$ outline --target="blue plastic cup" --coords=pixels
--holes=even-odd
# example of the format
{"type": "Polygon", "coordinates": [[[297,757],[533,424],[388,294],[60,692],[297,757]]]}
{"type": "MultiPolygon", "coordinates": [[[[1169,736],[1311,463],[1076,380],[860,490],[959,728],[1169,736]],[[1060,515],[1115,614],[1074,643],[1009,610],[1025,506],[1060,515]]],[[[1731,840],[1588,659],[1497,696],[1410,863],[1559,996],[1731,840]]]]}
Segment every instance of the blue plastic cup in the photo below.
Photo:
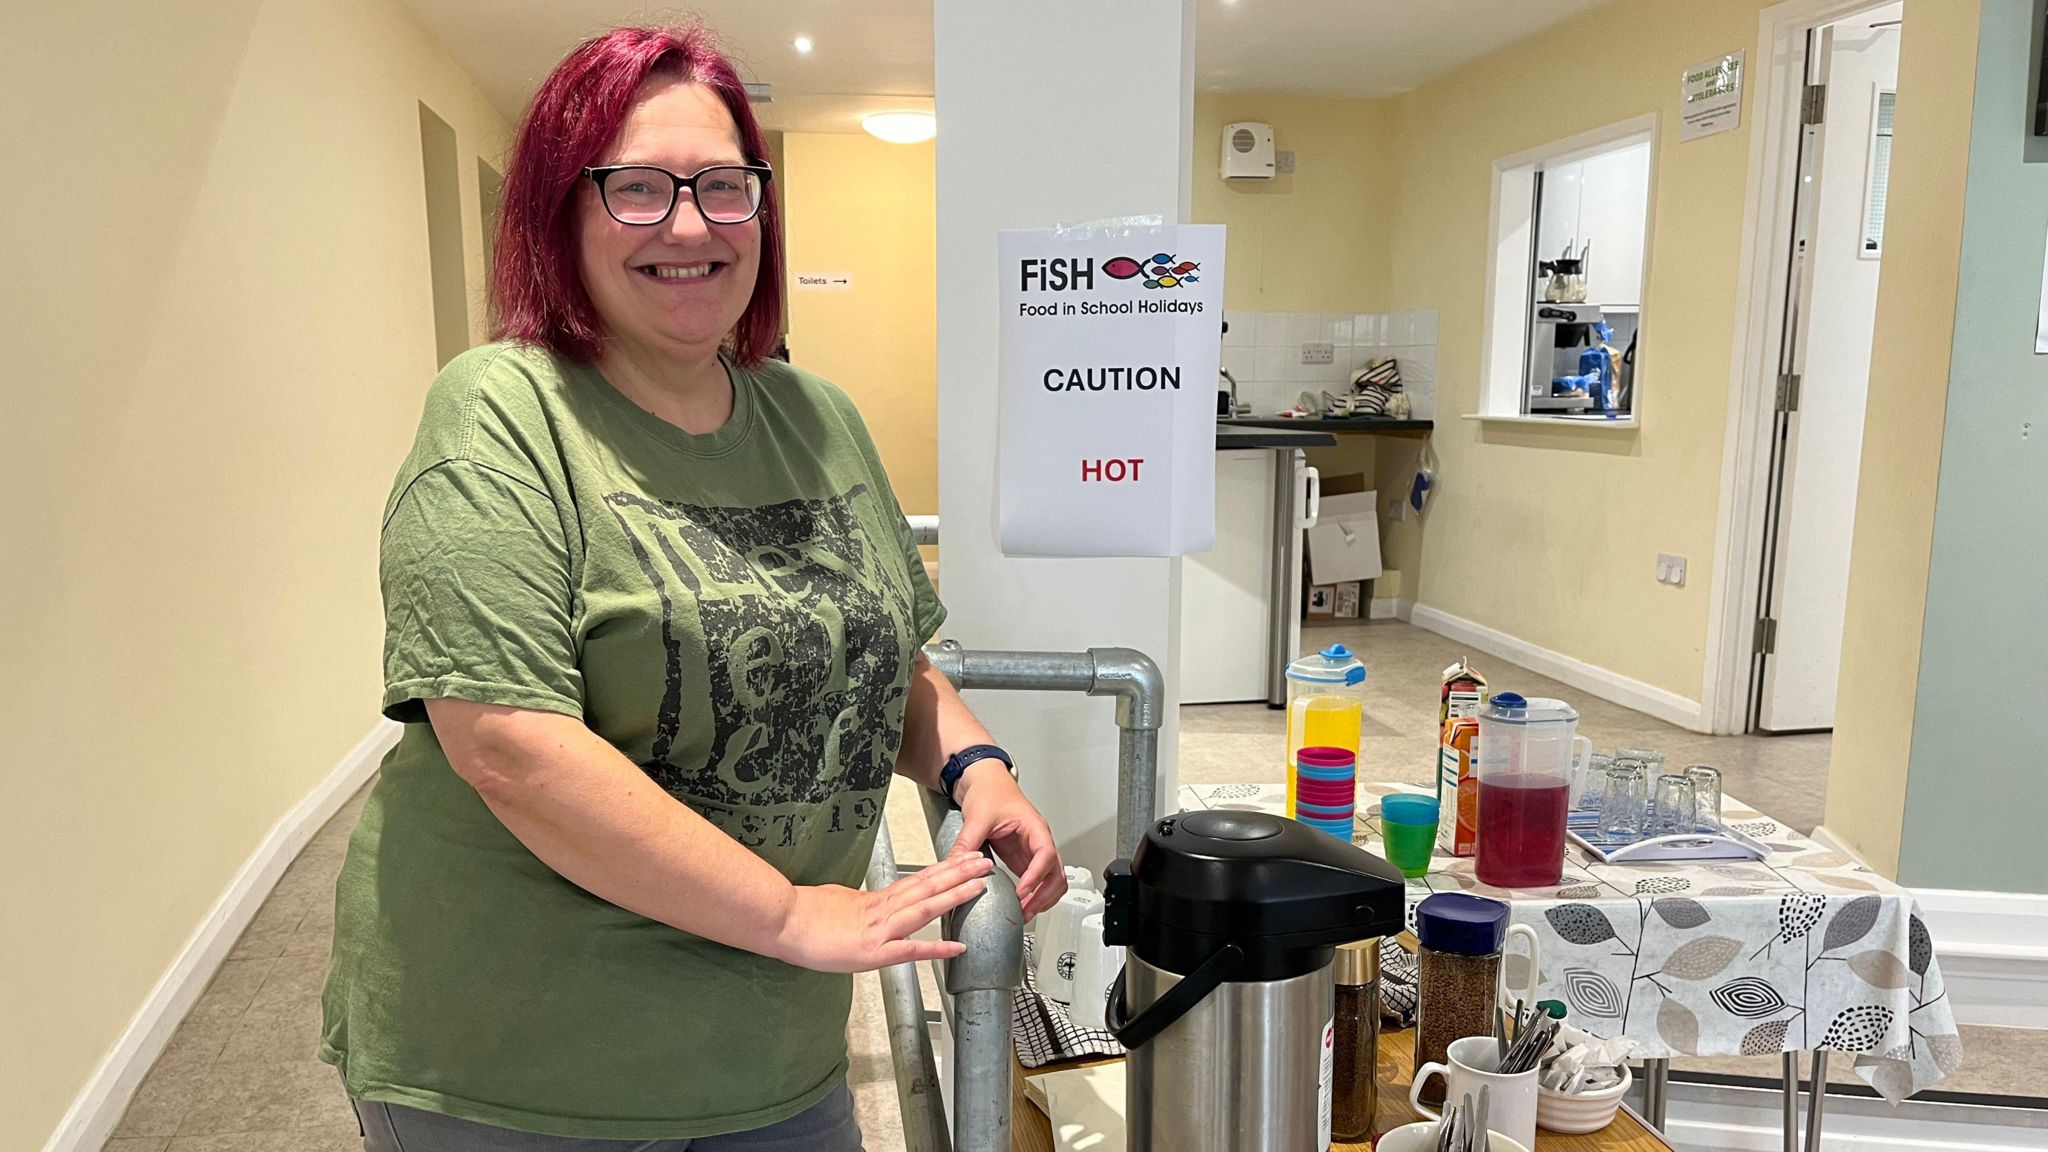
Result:
{"type": "Polygon", "coordinates": [[[1381,799],[1381,828],[1389,861],[1408,878],[1420,877],[1427,873],[1435,843],[1440,812],[1439,802],[1433,797],[1408,794],[1394,794],[1381,799]]]}

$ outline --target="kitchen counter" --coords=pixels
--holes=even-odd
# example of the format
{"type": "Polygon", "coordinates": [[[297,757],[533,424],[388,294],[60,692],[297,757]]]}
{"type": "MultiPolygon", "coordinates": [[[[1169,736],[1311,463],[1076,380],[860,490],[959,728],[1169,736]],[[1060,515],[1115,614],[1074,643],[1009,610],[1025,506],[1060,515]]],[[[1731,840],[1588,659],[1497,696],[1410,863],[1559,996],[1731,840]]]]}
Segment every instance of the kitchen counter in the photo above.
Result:
{"type": "Polygon", "coordinates": [[[1322,418],[1304,419],[1246,416],[1219,419],[1219,429],[1232,428],[1280,429],[1347,434],[1391,434],[1414,435],[1426,434],[1433,430],[1434,420],[1375,418],[1322,418]]]}
{"type": "Polygon", "coordinates": [[[1283,421],[1256,423],[1218,420],[1215,446],[1218,450],[1237,449],[1274,449],[1328,447],[1336,443],[1335,437],[1325,430],[1290,427],[1295,422],[1283,421]]]}

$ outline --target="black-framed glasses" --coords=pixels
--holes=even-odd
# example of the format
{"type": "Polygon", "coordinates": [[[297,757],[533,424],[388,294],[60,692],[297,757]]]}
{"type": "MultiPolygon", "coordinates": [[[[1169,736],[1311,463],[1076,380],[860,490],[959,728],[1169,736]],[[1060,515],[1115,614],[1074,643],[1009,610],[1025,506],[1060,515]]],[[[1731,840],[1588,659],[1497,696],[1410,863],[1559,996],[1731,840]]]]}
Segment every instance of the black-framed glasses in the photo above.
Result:
{"type": "Polygon", "coordinates": [[[773,171],[765,165],[714,165],[685,177],[651,164],[583,168],[581,173],[596,184],[607,213],[622,224],[641,226],[660,224],[670,216],[683,189],[689,189],[697,209],[708,223],[741,224],[756,217],[763,200],[763,191],[773,171]]]}

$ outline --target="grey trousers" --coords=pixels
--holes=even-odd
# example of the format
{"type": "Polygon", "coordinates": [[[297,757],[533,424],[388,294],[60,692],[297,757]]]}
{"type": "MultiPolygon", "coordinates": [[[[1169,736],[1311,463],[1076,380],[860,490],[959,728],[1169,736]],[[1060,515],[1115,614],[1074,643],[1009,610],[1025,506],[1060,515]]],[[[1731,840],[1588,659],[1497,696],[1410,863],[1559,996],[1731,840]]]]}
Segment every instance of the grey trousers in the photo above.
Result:
{"type": "Polygon", "coordinates": [[[573,1138],[530,1133],[381,1102],[351,1100],[363,1132],[365,1152],[863,1152],[862,1138],[855,1119],[851,1091],[843,1081],[829,1096],[797,1116],[760,1130],[687,1139],[624,1140],[573,1138]]]}

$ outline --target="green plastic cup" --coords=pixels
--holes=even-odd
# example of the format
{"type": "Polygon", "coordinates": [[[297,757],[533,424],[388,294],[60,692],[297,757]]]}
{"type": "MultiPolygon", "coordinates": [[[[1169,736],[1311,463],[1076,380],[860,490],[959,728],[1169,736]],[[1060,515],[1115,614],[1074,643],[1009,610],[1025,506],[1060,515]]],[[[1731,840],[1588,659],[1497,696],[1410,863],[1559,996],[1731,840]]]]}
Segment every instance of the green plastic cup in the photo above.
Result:
{"type": "Polygon", "coordinates": [[[1381,827],[1388,860],[1407,878],[1419,878],[1427,873],[1435,844],[1439,817],[1439,804],[1434,797],[1416,795],[1390,795],[1383,798],[1381,804],[1381,827]]]}

